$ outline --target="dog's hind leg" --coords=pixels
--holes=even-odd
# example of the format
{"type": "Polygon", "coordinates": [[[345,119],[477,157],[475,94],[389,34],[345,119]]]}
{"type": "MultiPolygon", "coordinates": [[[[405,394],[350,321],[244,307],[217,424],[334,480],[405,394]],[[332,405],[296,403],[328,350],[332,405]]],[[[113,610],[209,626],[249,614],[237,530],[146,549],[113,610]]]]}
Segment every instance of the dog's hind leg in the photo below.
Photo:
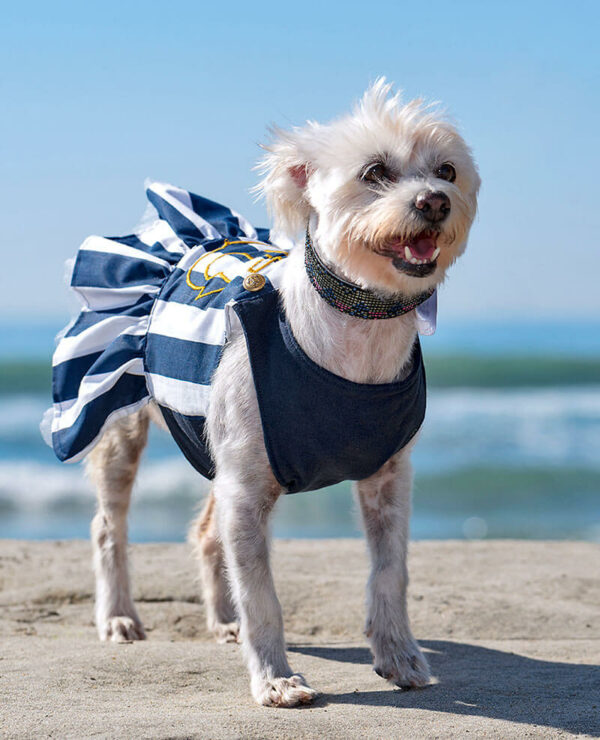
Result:
{"type": "Polygon", "coordinates": [[[201,513],[191,525],[188,538],[194,549],[195,555],[199,563],[200,575],[208,629],[219,643],[234,642],[238,640],[239,627],[230,593],[227,577],[222,543],[218,535],[214,495],[211,491],[201,513]]]}
{"type": "Polygon", "coordinates": [[[96,579],[96,604],[95,613],[97,629],[101,640],[124,641],[145,638],[145,633],[131,597],[127,557],[127,517],[132,489],[141,455],[146,443],[149,418],[148,411],[144,409],[113,424],[105,433],[87,459],[87,470],[97,490],[98,506],[91,528],[94,568],[96,579]]]}
{"type": "Polygon", "coordinates": [[[371,556],[372,568],[368,586],[368,611],[366,631],[374,657],[374,671],[392,683],[405,688],[425,686],[430,679],[427,663],[411,633],[406,606],[406,594],[408,579],[406,560],[411,502],[412,474],[409,450],[403,450],[390,460],[373,476],[358,483],[358,495],[371,556]]]}

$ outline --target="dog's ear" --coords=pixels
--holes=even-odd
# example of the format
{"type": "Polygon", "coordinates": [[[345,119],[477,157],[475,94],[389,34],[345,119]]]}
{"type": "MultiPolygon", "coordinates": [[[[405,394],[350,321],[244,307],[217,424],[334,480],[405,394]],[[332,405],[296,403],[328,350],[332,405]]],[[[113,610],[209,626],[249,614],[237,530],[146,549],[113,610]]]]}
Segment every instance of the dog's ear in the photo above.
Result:
{"type": "Polygon", "coordinates": [[[288,132],[273,127],[271,131],[272,138],[269,144],[264,146],[265,154],[257,166],[263,177],[253,191],[256,195],[265,197],[268,209],[272,217],[275,231],[280,231],[290,238],[296,235],[305,228],[310,212],[310,204],[306,193],[307,185],[313,169],[309,157],[303,147],[303,130],[297,129],[288,132]]]}

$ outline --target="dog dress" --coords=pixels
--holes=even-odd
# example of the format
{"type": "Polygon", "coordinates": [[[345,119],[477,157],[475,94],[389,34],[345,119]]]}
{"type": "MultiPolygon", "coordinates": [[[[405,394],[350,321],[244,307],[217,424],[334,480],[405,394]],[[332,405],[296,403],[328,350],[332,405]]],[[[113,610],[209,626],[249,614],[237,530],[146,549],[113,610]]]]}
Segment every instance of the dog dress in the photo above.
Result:
{"type": "Polygon", "coordinates": [[[154,401],[160,408],[170,432],[187,459],[206,478],[214,477],[214,464],[205,440],[205,421],[210,401],[211,381],[225,345],[235,332],[244,332],[259,407],[266,450],[275,477],[287,493],[313,490],[345,480],[360,480],[370,476],[413,438],[423,422],[426,398],[425,374],[419,341],[414,344],[410,374],[402,381],[382,384],[353,383],[326,370],[310,359],[296,342],[283,312],[278,289],[290,242],[271,243],[269,230],[257,229],[229,208],[167,184],[151,183],[146,192],[158,218],[126,237],[90,237],[81,245],[72,270],[71,286],[83,303],[83,309],[62,335],[53,358],[53,407],[49,411],[51,445],[60,461],[74,462],[83,458],[95,445],[108,425],[154,401]]]}

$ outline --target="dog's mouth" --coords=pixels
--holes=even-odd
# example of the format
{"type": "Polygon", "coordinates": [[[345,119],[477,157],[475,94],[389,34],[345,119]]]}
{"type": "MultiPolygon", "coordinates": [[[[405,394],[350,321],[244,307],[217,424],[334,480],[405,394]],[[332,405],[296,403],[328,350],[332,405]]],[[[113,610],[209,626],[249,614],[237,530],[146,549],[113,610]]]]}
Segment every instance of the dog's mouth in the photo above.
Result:
{"type": "Polygon", "coordinates": [[[430,275],[436,268],[436,261],[441,249],[437,245],[437,240],[439,236],[439,232],[431,230],[425,230],[409,238],[393,239],[386,243],[384,247],[380,252],[383,256],[391,257],[394,267],[398,270],[414,277],[424,277],[430,275]]]}

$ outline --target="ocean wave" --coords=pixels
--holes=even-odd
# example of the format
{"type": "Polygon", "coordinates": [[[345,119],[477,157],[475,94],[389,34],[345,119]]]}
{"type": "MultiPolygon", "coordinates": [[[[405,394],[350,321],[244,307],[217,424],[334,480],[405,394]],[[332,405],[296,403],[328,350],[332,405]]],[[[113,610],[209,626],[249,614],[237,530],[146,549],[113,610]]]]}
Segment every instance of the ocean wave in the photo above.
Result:
{"type": "MultiPolygon", "coordinates": [[[[7,511],[24,510],[50,510],[89,507],[94,501],[94,489],[85,474],[82,466],[65,466],[58,463],[46,464],[3,460],[0,464],[0,508],[7,511]]],[[[153,463],[146,460],[141,466],[134,490],[133,497],[136,502],[143,502],[151,505],[165,503],[169,506],[199,501],[208,489],[209,483],[203,478],[182,458],[153,463]]]]}
{"type": "Polygon", "coordinates": [[[507,416],[522,418],[553,418],[575,416],[581,418],[600,418],[600,384],[584,388],[565,387],[555,388],[499,390],[483,389],[438,390],[430,395],[437,420],[453,420],[465,415],[492,416],[498,417],[507,416]]]}
{"type": "Polygon", "coordinates": [[[430,392],[426,418],[415,452],[416,468],[429,472],[460,468],[476,464],[535,465],[543,464],[553,468],[583,466],[596,470],[600,469],[600,458],[597,452],[600,447],[600,386],[586,388],[569,388],[510,390],[438,390],[430,392]]]}
{"type": "Polygon", "coordinates": [[[24,432],[31,433],[36,430],[36,423],[39,431],[39,423],[44,412],[51,404],[52,400],[50,396],[44,396],[28,394],[16,394],[12,396],[0,397],[0,440],[16,435],[20,435],[24,432]]]}
{"type": "MultiPolygon", "coordinates": [[[[507,537],[544,539],[569,537],[593,540],[600,539],[600,510],[598,506],[600,472],[580,469],[553,471],[543,468],[499,468],[491,466],[476,466],[440,474],[422,474],[417,471],[414,494],[414,511],[411,526],[415,538],[457,538],[507,537]]],[[[87,537],[95,506],[94,494],[80,467],[52,469],[48,466],[22,466],[0,463],[0,537],[50,538],[87,537]]],[[[144,465],[134,491],[130,521],[132,541],[183,540],[188,524],[208,490],[208,485],[182,460],[144,465]]],[[[276,536],[291,537],[357,536],[361,532],[349,482],[316,492],[281,497],[272,526],[276,536]]]]}

